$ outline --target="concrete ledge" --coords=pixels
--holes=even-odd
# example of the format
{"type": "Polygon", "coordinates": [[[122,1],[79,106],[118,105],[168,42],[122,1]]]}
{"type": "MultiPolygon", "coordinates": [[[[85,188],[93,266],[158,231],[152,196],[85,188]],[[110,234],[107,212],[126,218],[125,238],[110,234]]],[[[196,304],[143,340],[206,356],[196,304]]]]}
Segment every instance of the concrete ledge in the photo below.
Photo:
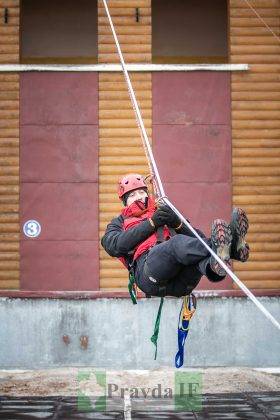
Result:
{"type": "MultiPolygon", "coordinates": [[[[55,299],[69,299],[73,300],[86,299],[119,298],[126,299],[130,299],[129,293],[123,289],[119,289],[107,291],[103,290],[93,291],[40,291],[18,290],[6,290],[0,290],[0,297],[31,299],[38,299],[42,298],[55,299]]],[[[241,290],[220,290],[216,289],[214,290],[195,290],[193,293],[198,299],[203,298],[230,297],[246,297],[241,290]]],[[[268,296],[266,297],[280,296],[280,289],[252,289],[251,291],[256,297],[268,296]]],[[[144,293],[140,292],[138,296],[139,299],[147,299],[144,293]]],[[[170,299],[176,299],[178,298],[168,297],[170,299]]]]}
{"type": "MultiPolygon", "coordinates": [[[[150,340],[153,331],[160,298],[140,299],[137,305],[133,305],[127,298],[110,299],[106,298],[94,299],[50,299],[46,298],[30,299],[1,297],[0,302],[0,317],[1,321],[0,338],[1,343],[0,368],[36,368],[72,366],[86,366],[105,367],[109,369],[152,369],[164,366],[174,367],[174,358],[177,351],[177,325],[182,299],[170,298],[164,300],[158,344],[158,358],[154,361],[154,347],[150,340]]],[[[197,310],[191,322],[189,335],[186,343],[184,367],[237,366],[270,367],[280,365],[280,333],[247,297],[214,297],[199,299],[197,310]]],[[[280,313],[279,297],[259,297],[262,303],[277,320],[280,313]]]]}

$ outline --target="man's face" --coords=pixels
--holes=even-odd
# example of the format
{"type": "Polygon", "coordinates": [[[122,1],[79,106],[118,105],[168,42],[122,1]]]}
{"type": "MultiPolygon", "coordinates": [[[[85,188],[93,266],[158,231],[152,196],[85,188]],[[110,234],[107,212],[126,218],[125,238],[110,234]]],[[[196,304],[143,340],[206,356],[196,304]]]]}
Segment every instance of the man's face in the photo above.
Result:
{"type": "Polygon", "coordinates": [[[141,202],[145,203],[145,200],[148,195],[145,189],[139,189],[131,191],[127,198],[126,205],[129,206],[134,202],[138,200],[143,201],[141,202]]]}

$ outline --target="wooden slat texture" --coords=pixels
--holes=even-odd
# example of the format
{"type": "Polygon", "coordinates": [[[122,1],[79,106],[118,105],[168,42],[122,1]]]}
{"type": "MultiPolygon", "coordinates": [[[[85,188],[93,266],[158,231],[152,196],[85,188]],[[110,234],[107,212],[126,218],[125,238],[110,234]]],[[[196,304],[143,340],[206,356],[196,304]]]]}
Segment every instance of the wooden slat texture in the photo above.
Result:
{"type": "MultiPolygon", "coordinates": [[[[274,8],[278,9],[279,5],[279,0],[250,0],[250,4],[256,9],[268,8],[269,9],[274,8]]],[[[243,0],[231,0],[230,4],[231,8],[246,9],[248,8],[248,4],[243,0]]]]}
{"type": "MultiPolygon", "coordinates": [[[[246,17],[251,18],[252,16],[252,10],[249,8],[236,8],[232,7],[230,10],[230,15],[232,18],[235,17],[246,17]]],[[[279,9],[270,7],[268,8],[258,8],[258,12],[263,18],[265,17],[267,18],[268,17],[272,18],[278,15],[278,10],[279,9]]]]}
{"type": "Polygon", "coordinates": [[[10,1],[8,0],[1,0],[0,3],[0,64],[15,64],[19,63],[19,4],[19,0],[10,1]],[[4,9],[8,7],[8,21],[6,24],[4,21],[4,9]]]}
{"type": "MultiPolygon", "coordinates": [[[[110,11],[117,35],[120,36],[119,41],[121,46],[125,61],[132,63],[147,63],[151,62],[151,6],[150,1],[140,2],[133,2],[129,0],[125,3],[121,1],[108,2],[108,6],[110,11]],[[136,7],[139,7],[139,22],[136,21],[136,7]]],[[[119,63],[119,59],[114,41],[108,21],[106,13],[100,0],[98,2],[98,33],[99,37],[98,54],[98,59],[99,63],[119,63]]]]}
{"type": "MultiPolygon", "coordinates": [[[[19,289],[19,78],[18,74],[10,73],[0,73],[0,289],[19,289]]],[[[0,64],[19,64],[19,0],[0,0],[0,64]],[[4,9],[8,7],[8,23],[4,24],[4,9]]]]}
{"type": "MultiPolygon", "coordinates": [[[[232,63],[250,63],[250,70],[245,73],[233,73],[231,81],[232,97],[232,123],[233,205],[241,206],[247,210],[250,222],[250,228],[248,236],[251,252],[250,260],[245,264],[235,262],[234,267],[238,276],[245,282],[248,287],[266,289],[280,287],[280,247],[279,243],[280,237],[280,123],[279,115],[280,107],[280,44],[243,0],[230,0],[230,55],[232,63]]],[[[279,36],[280,22],[280,2],[276,0],[250,0],[251,4],[275,33],[279,36]]]]}
{"type": "MultiPolygon", "coordinates": [[[[122,73],[99,73],[99,202],[100,218],[99,231],[101,238],[109,221],[120,213],[122,206],[117,197],[117,183],[119,178],[127,172],[138,172],[145,175],[149,172],[139,131],[125,81],[122,73]]],[[[151,63],[151,5],[150,0],[110,0],[108,4],[110,11],[124,56],[127,63],[140,62],[151,63]],[[135,20],[135,7],[139,7],[140,17],[140,23],[135,20]]],[[[126,288],[128,273],[118,260],[109,257],[104,250],[100,247],[100,287],[103,291],[118,288],[126,288]]],[[[151,74],[145,73],[130,73],[132,84],[141,109],[146,129],[150,139],[152,134],[152,83],[151,74]]],[[[114,41],[103,6],[99,0],[98,9],[99,63],[119,63],[119,59],[114,41]]]]}
{"type": "Polygon", "coordinates": [[[273,147],[268,147],[263,149],[261,148],[242,148],[234,147],[233,150],[233,156],[236,157],[244,157],[248,156],[249,153],[251,157],[279,157],[280,155],[280,146],[279,148],[273,147]]]}

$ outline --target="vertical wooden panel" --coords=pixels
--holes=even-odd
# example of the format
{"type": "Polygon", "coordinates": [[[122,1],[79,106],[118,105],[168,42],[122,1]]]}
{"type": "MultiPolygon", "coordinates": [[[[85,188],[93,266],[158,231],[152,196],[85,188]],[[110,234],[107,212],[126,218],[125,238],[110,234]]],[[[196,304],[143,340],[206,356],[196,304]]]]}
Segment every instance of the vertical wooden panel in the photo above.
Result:
{"type": "Polygon", "coordinates": [[[19,61],[19,4],[19,0],[0,0],[0,64],[15,63],[16,65],[19,61]],[[7,15],[7,22],[5,22],[5,14],[7,15]],[[5,13],[5,8],[8,11],[5,13]]]}
{"type": "MultiPolygon", "coordinates": [[[[8,73],[0,73],[0,289],[11,289],[19,287],[19,165],[18,161],[19,157],[19,79],[18,74],[8,73]]],[[[0,0],[0,64],[19,63],[19,0],[0,0]],[[7,8],[8,22],[4,22],[5,7],[7,8]]]]}
{"type": "MultiPolygon", "coordinates": [[[[279,218],[280,202],[279,196],[280,188],[280,175],[279,171],[280,157],[279,122],[280,100],[280,88],[279,69],[280,45],[278,41],[257,17],[243,0],[230,0],[230,55],[232,63],[249,63],[251,68],[248,72],[240,74],[232,74],[231,84],[232,92],[233,193],[233,205],[242,207],[247,210],[250,221],[249,239],[251,250],[250,260],[246,264],[236,263],[235,268],[237,274],[250,288],[261,288],[274,289],[280,287],[280,269],[279,265],[280,251],[278,244],[280,237],[280,222],[279,218]]],[[[280,4],[278,0],[252,0],[251,4],[267,23],[279,37],[280,9],[280,4]]]]}
{"type": "Polygon", "coordinates": [[[31,219],[36,219],[43,227],[38,239],[21,236],[20,253],[21,270],[20,283],[21,289],[30,290],[98,290],[98,261],[99,257],[98,206],[98,111],[97,107],[98,95],[98,75],[94,72],[30,72],[21,74],[20,121],[21,138],[20,171],[21,190],[20,197],[20,225],[31,219]]]}
{"type": "MultiPolygon", "coordinates": [[[[102,236],[108,222],[120,213],[122,206],[117,197],[117,181],[124,174],[130,172],[148,173],[148,168],[140,136],[124,78],[123,73],[99,73],[99,194],[100,216],[100,236],[102,236]]],[[[151,9],[150,0],[115,0],[107,2],[124,56],[127,63],[140,62],[151,62],[151,9]],[[136,23],[136,7],[139,7],[140,15],[140,21],[136,23]]],[[[144,123],[150,139],[152,134],[152,108],[151,93],[152,87],[151,74],[143,73],[130,73],[131,81],[144,118],[144,123]]],[[[127,287],[127,270],[122,267],[119,261],[110,258],[101,247],[100,254],[100,288],[103,289],[127,287]]],[[[99,63],[119,63],[119,58],[116,52],[116,47],[101,0],[98,5],[99,63]]]]}
{"type": "MultiPolygon", "coordinates": [[[[153,148],[167,196],[191,222],[193,226],[202,230],[206,235],[210,235],[211,221],[219,217],[226,220],[230,219],[232,190],[231,181],[231,149],[230,104],[230,74],[222,72],[158,72],[153,75],[153,148]]],[[[199,284],[197,289],[232,289],[232,283],[229,277],[223,282],[211,283],[204,276],[199,284]]]]}

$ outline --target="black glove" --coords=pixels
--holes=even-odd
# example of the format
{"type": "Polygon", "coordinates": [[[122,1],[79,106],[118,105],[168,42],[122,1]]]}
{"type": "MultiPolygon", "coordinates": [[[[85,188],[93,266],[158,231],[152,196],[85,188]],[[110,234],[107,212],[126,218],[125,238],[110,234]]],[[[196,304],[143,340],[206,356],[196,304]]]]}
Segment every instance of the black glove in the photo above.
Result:
{"type": "Polygon", "coordinates": [[[176,214],[169,206],[165,205],[159,207],[151,218],[156,228],[161,227],[159,226],[167,225],[173,228],[177,228],[180,225],[181,221],[179,217],[176,214]]]}
{"type": "Polygon", "coordinates": [[[165,205],[161,207],[164,212],[168,215],[168,221],[166,224],[171,227],[174,228],[175,228],[179,227],[181,223],[181,219],[180,218],[168,205],[165,205]]]}

